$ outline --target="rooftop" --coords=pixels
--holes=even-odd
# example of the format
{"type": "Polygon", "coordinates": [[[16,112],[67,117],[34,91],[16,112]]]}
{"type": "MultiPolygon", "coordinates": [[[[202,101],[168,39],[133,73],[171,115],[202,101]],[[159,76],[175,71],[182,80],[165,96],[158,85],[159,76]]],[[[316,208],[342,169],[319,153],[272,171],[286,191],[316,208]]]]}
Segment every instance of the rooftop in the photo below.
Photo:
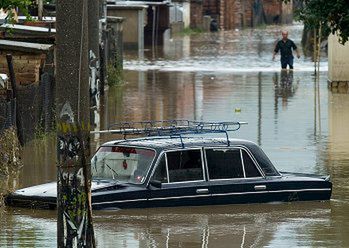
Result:
{"type": "Polygon", "coordinates": [[[15,51],[39,53],[46,52],[52,49],[53,49],[53,45],[47,44],[41,44],[37,43],[25,42],[16,41],[0,39],[0,51],[3,50],[7,51],[10,50],[15,51]]]}
{"type": "Polygon", "coordinates": [[[56,29],[54,28],[41,27],[33,26],[22,25],[12,24],[3,24],[0,26],[0,30],[2,31],[6,31],[11,30],[11,32],[20,32],[24,34],[28,34],[32,35],[37,34],[48,34],[46,33],[54,34],[56,33],[56,29]]]}
{"type": "MultiPolygon", "coordinates": [[[[225,138],[215,138],[202,136],[192,137],[183,136],[182,138],[178,137],[162,136],[154,136],[152,137],[147,137],[131,139],[119,140],[114,140],[103,144],[103,146],[123,145],[124,146],[136,146],[153,148],[158,149],[165,149],[182,148],[182,145],[187,148],[194,147],[199,147],[222,146],[228,146],[227,139],[225,138]]],[[[247,146],[256,145],[253,142],[241,139],[229,139],[230,143],[230,146],[239,145],[247,146]]]]}

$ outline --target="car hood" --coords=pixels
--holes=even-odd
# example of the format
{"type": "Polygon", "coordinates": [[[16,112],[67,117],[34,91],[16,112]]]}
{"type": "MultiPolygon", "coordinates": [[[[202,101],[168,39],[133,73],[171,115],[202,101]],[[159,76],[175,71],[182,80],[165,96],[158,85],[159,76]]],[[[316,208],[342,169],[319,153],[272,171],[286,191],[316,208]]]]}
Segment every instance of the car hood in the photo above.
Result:
{"type": "MultiPolygon", "coordinates": [[[[47,183],[20,189],[11,194],[12,195],[20,195],[30,197],[56,197],[57,195],[57,182],[49,182],[51,183],[47,183]]],[[[120,183],[116,181],[102,180],[94,180],[92,181],[91,190],[93,192],[107,190],[107,189],[112,188],[120,187],[120,183]]]]}

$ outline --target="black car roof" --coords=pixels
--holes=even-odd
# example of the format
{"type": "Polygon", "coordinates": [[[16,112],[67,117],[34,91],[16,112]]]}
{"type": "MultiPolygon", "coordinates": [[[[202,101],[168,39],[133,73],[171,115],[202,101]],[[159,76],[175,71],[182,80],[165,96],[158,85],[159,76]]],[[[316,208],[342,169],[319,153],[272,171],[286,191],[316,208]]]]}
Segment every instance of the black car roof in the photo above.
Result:
{"type": "MultiPolygon", "coordinates": [[[[120,140],[116,140],[105,143],[101,146],[114,146],[118,145],[123,146],[130,146],[141,147],[145,148],[154,149],[160,152],[164,150],[175,150],[183,148],[184,144],[184,148],[201,147],[228,147],[228,142],[227,138],[216,138],[201,136],[187,137],[189,136],[177,137],[161,136],[157,137],[151,136],[153,137],[147,137],[131,139],[120,140]]],[[[250,141],[241,139],[229,139],[230,146],[245,146],[252,152],[258,163],[264,172],[265,175],[270,176],[278,176],[280,175],[269,159],[258,145],[250,141]]]]}
{"type": "MultiPolygon", "coordinates": [[[[134,146],[147,147],[155,149],[173,149],[182,148],[183,143],[185,148],[196,147],[224,146],[228,146],[227,138],[221,138],[199,137],[181,137],[183,138],[176,137],[160,136],[158,137],[147,137],[131,139],[119,140],[114,140],[103,144],[102,146],[112,146],[116,145],[129,146],[134,146]]],[[[250,141],[245,140],[241,139],[229,139],[230,147],[236,145],[249,147],[257,145],[250,141]]]]}

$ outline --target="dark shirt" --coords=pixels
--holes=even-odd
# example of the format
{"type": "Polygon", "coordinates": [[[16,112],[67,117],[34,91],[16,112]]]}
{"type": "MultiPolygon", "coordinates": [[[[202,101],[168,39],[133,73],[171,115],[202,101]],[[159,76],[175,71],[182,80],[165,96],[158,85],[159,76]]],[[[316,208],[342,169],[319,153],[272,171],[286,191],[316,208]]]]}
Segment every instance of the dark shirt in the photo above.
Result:
{"type": "Polygon", "coordinates": [[[292,47],[294,51],[295,49],[296,51],[297,47],[293,41],[289,39],[287,39],[285,43],[283,40],[278,41],[275,47],[275,53],[279,53],[278,52],[280,49],[281,56],[282,58],[286,58],[293,57],[292,49],[292,47]]]}

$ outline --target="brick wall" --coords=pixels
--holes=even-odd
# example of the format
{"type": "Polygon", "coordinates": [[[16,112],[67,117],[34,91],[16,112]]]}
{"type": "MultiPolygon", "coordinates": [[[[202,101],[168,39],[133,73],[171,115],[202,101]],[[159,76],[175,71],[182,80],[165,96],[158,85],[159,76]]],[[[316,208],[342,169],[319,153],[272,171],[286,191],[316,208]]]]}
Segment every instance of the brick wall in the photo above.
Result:
{"type": "Polygon", "coordinates": [[[293,5],[294,5],[292,0],[291,3],[288,4],[282,3],[281,12],[282,10],[282,17],[281,22],[284,24],[288,24],[292,23],[293,19],[293,13],[294,9],[293,5]]]}
{"type": "Polygon", "coordinates": [[[254,0],[245,0],[247,1],[241,0],[241,5],[242,13],[244,13],[243,18],[243,22],[242,26],[245,27],[252,27],[253,25],[253,8],[252,8],[254,0]]]}
{"type": "Polygon", "coordinates": [[[244,27],[250,27],[262,24],[271,24],[288,23],[292,22],[292,1],[288,4],[283,4],[278,0],[262,0],[258,1],[252,0],[203,0],[203,13],[210,16],[218,21],[220,29],[227,30],[244,27]],[[259,13],[256,13],[257,9],[259,13]]]}
{"type": "Polygon", "coordinates": [[[265,15],[266,20],[266,24],[276,24],[281,23],[282,15],[282,4],[280,1],[276,0],[263,0],[263,7],[265,15]]]}
{"type": "MultiPolygon", "coordinates": [[[[40,79],[40,69],[43,66],[46,56],[45,54],[32,54],[17,52],[10,52],[13,56],[13,63],[16,80],[17,84],[22,85],[26,85],[34,83],[39,83],[40,79]]],[[[8,71],[8,67],[6,59],[6,54],[10,53],[7,51],[0,51],[0,73],[5,73],[9,75],[8,71]]]]}
{"type": "Polygon", "coordinates": [[[193,28],[203,28],[203,14],[204,16],[203,8],[203,4],[201,0],[192,0],[190,6],[190,14],[191,12],[190,19],[190,27],[193,28]]]}
{"type": "Polygon", "coordinates": [[[237,28],[247,27],[251,25],[252,15],[252,1],[254,0],[221,0],[221,8],[220,13],[221,19],[221,29],[229,30],[237,28]]]}
{"type": "Polygon", "coordinates": [[[229,11],[225,9],[226,7],[226,0],[223,0],[219,1],[219,27],[221,30],[225,30],[226,23],[225,18],[226,20],[226,16],[228,12],[229,11]]]}
{"type": "Polygon", "coordinates": [[[218,21],[219,21],[220,11],[220,4],[221,0],[203,0],[203,14],[206,15],[210,15],[212,18],[217,20],[218,21]]]}
{"type": "Polygon", "coordinates": [[[229,30],[237,28],[240,28],[244,26],[250,26],[252,19],[252,4],[253,0],[203,0],[203,10],[204,14],[210,15],[212,18],[217,20],[219,24],[219,28],[222,30],[229,30]]]}

